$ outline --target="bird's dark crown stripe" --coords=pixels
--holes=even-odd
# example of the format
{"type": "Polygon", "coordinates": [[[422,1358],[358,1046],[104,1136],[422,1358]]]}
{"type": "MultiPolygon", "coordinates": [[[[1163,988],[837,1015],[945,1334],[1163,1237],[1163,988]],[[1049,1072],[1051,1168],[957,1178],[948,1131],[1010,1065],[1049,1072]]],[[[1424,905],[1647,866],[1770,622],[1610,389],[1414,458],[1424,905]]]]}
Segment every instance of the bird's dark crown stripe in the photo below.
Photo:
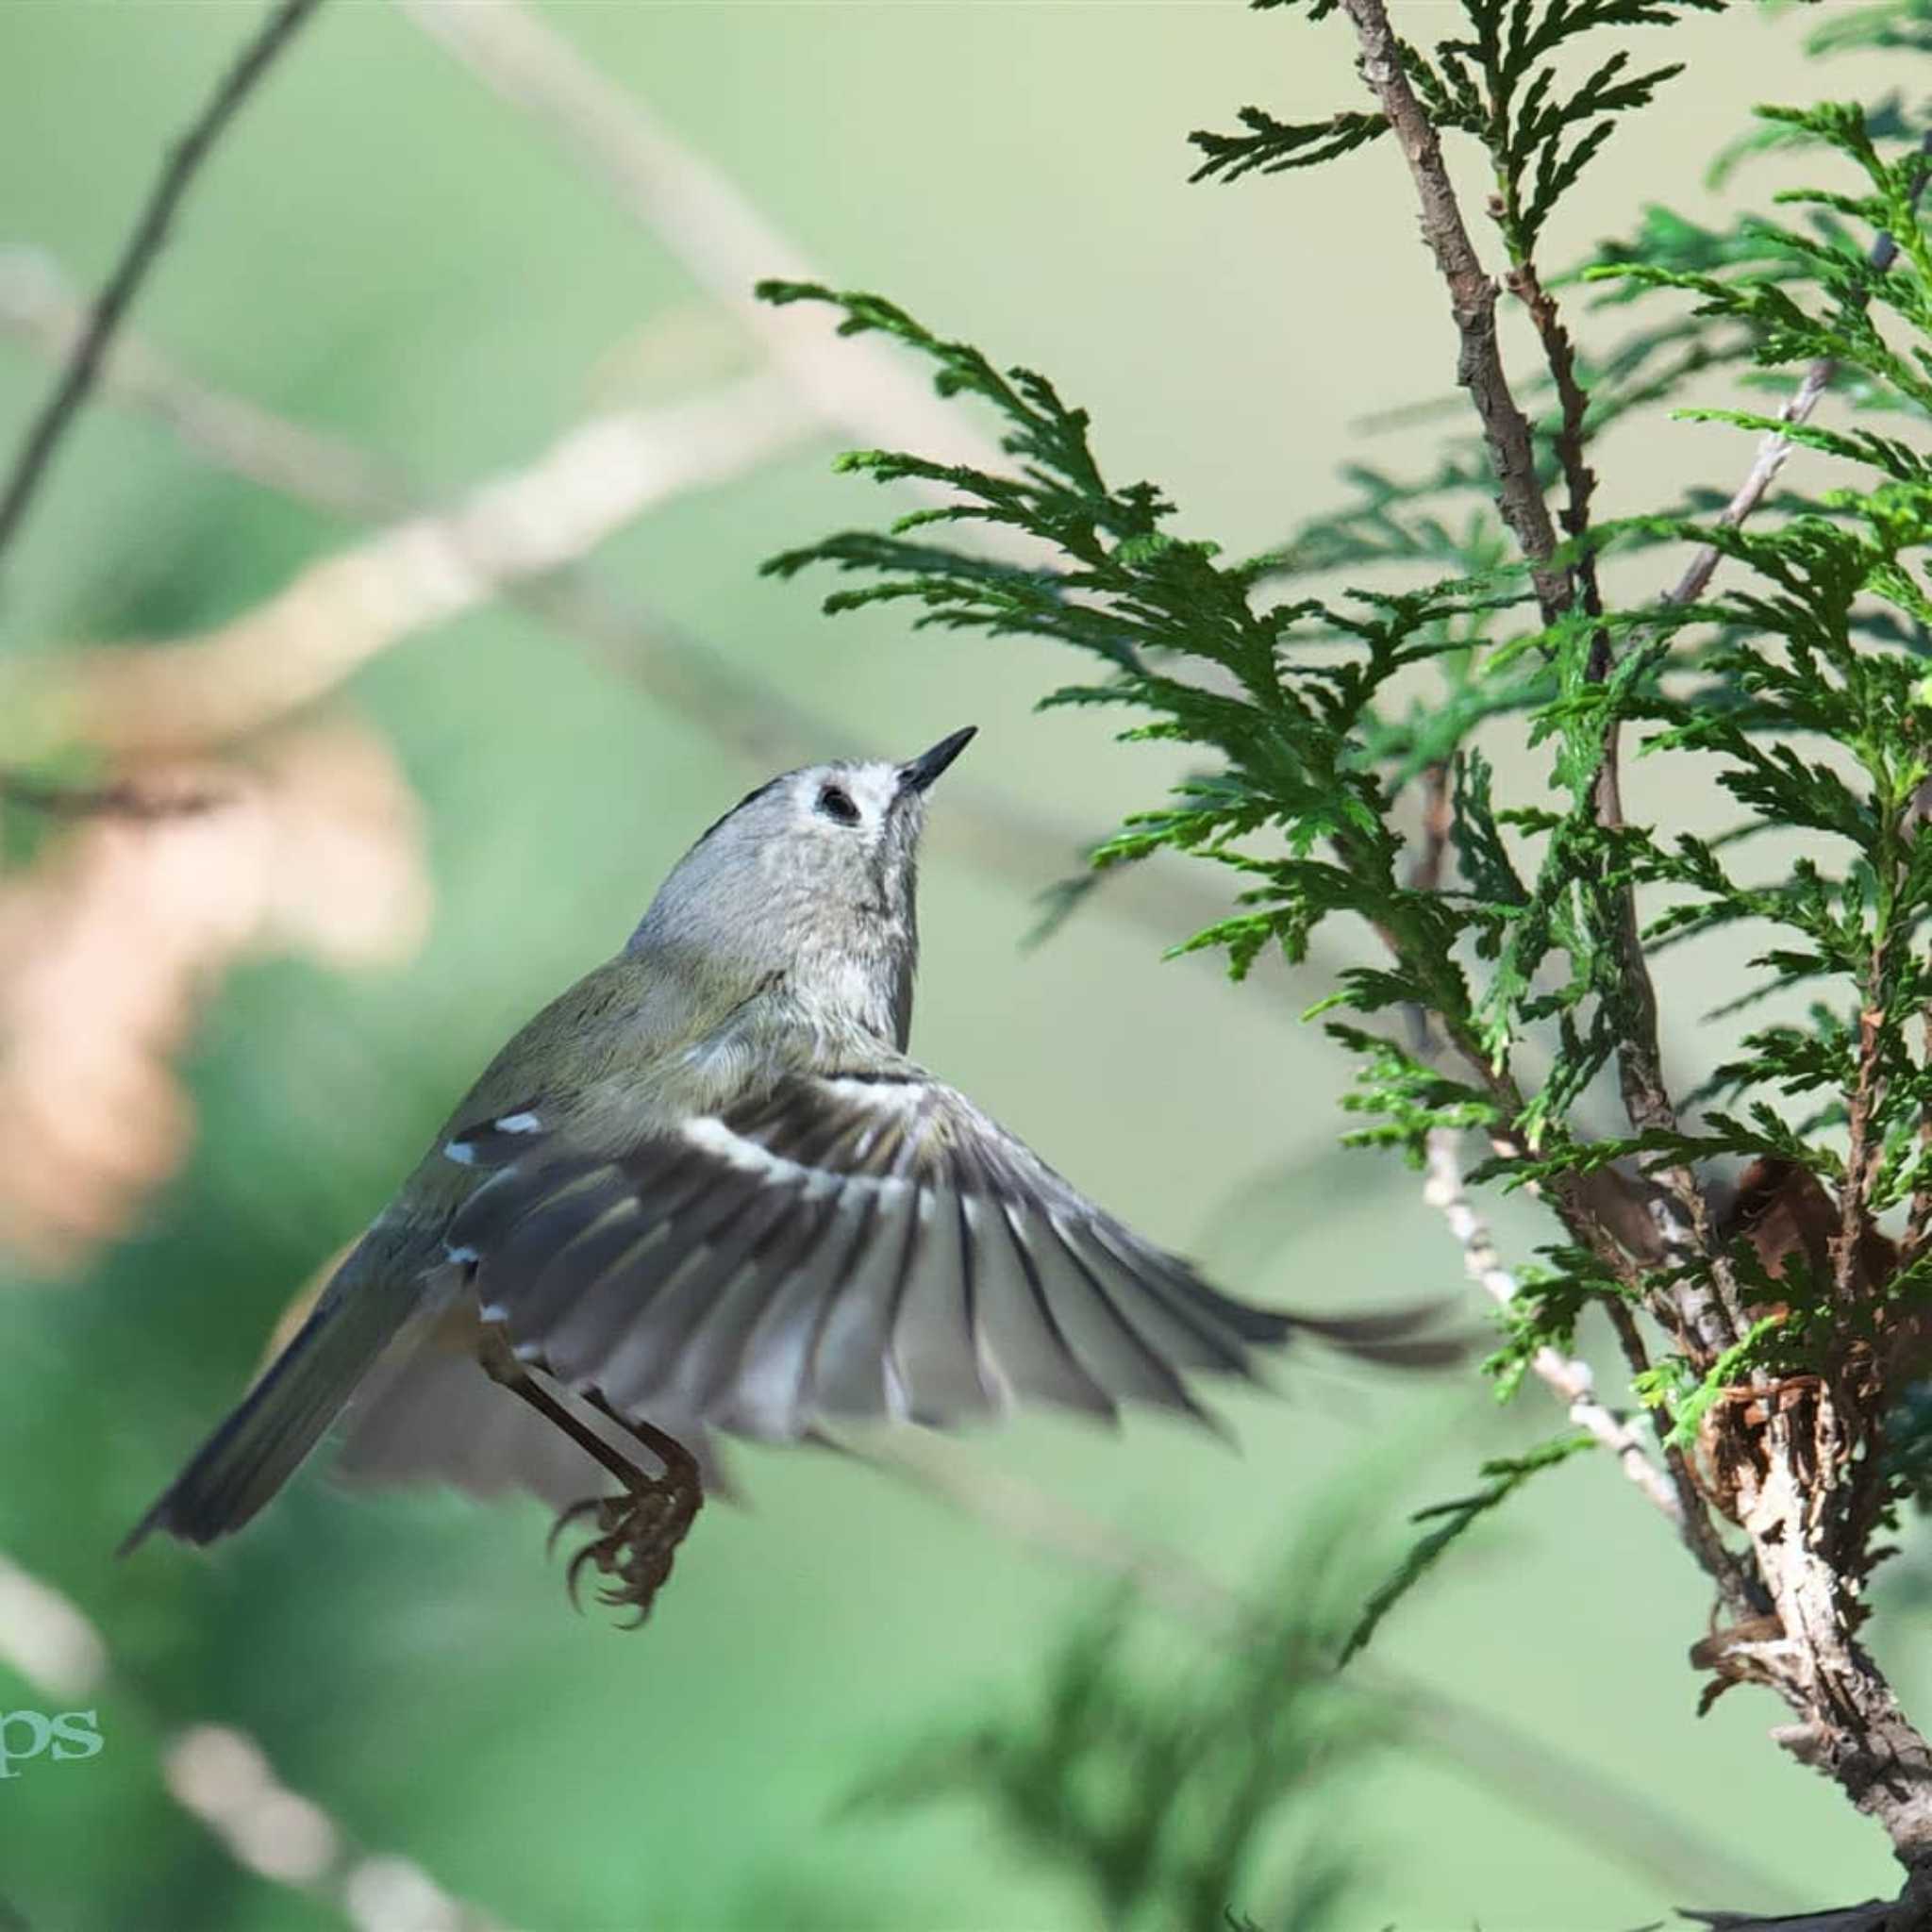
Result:
{"type": "Polygon", "coordinates": [[[694,842],[694,847],[705,842],[725,823],[738,812],[773,790],[792,774],[786,773],[774,777],[743,795],[739,802],[707,826],[694,842]]]}

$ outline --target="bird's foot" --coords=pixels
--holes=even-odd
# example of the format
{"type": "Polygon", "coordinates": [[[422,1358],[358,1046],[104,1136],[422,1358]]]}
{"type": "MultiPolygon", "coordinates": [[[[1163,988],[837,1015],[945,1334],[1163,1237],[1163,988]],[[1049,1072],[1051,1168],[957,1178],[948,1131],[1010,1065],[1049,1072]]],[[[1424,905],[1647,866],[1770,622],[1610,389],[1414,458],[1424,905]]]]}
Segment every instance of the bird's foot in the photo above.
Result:
{"type": "Polygon", "coordinates": [[[579,1588],[585,1567],[591,1566],[612,1580],[598,1592],[600,1602],[635,1610],[627,1627],[636,1627],[646,1619],[672,1569],[675,1555],[702,1507],[703,1496],[695,1460],[669,1439],[662,1439],[676,1454],[665,1454],[662,1442],[653,1442],[667,1462],[663,1475],[654,1478],[638,1474],[625,1493],[583,1499],[561,1512],[549,1537],[552,1549],[562,1532],[589,1518],[594,1521],[596,1534],[571,1557],[566,1575],[571,1599],[579,1608],[579,1588]]]}

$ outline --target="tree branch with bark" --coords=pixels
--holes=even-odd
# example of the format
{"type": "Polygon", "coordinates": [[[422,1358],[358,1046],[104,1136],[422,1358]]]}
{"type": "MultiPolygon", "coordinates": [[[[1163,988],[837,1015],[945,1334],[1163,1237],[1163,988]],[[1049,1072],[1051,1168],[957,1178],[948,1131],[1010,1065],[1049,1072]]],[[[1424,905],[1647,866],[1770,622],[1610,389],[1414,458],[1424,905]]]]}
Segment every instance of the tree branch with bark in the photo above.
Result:
{"type": "Polygon", "coordinates": [[[1451,1509],[1391,1590],[1422,1574],[1455,1536],[1573,1447],[1600,1443],[1675,1531],[1712,1586],[1712,1626],[1689,1647],[1710,1698],[1741,1681],[1772,1689],[1791,1716],[1774,1737],[1884,1828],[1906,1879],[1900,1897],[1845,1924],[1932,1924],[1932,1755],[1861,1640],[1869,1580],[1913,1491],[1916,1439],[1902,1400],[1924,1367],[1932,1081],[1919,1036],[1931,999],[1932,850],[1917,841],[1932,755],[1917,658],[1932,611],[1915,559],[1932,533],[1932,467],[1894,424],[1932,415],[1932,254],[1919,223],[1924,146],[1891,153],[1856,108],[1763,109],[1834,178],[1794,200],[1821,220],[1752,218],[1715,246],[1656,222],[1581,277],[1544,268],[1550,220],[1588,165],[1681,71],[1634,68],[1624,43],[1724,0],[1469,0],[1416,16],[1433,41],[1405,41],[1383,0],[1307,0],[1311,23],[1338,14],[1352,31],[1369,104],[1297,124],[1246,108],[1241,134],[1198,135],[1207,175],[1229,178],[1345,163],[1386,138],[1400,150],[1454,333],[1453,374],[1475,416],[1475,443],[1307,525],[1281,550],[1237,560],[1173,528],[1178,511],[1155,485],[1111,479],[1057,384],[938,335],[878,295],[791,281],[766,288],[776,304],[830,303],[845,334],[893,338],[1000,419],[1015,466],[976,466],[902,450],[851,456],[853,473],[957,491],[951,510],[805,543],[768,567],[839,573],[827,609],[899,603],[922,625],[1048,637],[1086,654],[1095,675],[1050,701],[1125,708],[1192,748],[1196,773],[1098,851],[1104,866],[1175,848],[1229,870],[1240,890],[1226,915],[1177,947],[1224,949],[1236,978],[1271,947],[1296,960],[1332,915],[1354,915],[1385,951],[1342,972],[1317,1011],[1359,1066],[1354,1141],[1401,1149],[1420,1163],[1505,1331],[1491,1373],[1550,1385],[1581,1432],[1489,1470],[1490,1487],[1451,1509]],[[1599,422],[1659,405],[1741,341],[1763,366],[1809,365],[1782,410],[1700,411],[1770,439],[1714,521],[1679,505],[1603,522],[1590,442],[1599,422]],[[1803,990],[1815,1003],[1713,1050],[1664,1049],[1679,941],[1737,935],[1750,1002],[1803,990]],[[1631,822],[1622,793],[1624,743],[1637,736],[1736,815],[1722,841],[1631,822]],[[1462,1180],[1459,1141],[1474,1129],[1493,1151],[1472,1179],[1531,1191],[1553,1211],[1557,1237],[1521,1280],[1500,1267],[1462,1180]],[[1054,545],[1049,570],[1008,571],[935,540],[959,520],[1054,545]],[[1591,275],[1620,278],[1621,309],[1688,295],[1690,314],[1599,346],[1579,317],[1607,313],[1591,275]],[[1448,160],[1459,142],[1487,174],[1501,273],[1486,268],[1448,160]],[[1631,1376],[1621,1408],[1578,1356],[1578,1323],[1604,1315],[1631,1376]],[[1733,857],[1760,829],[1805,834],[1805,852],[1766,871],[1733,857]],[[1662,599],[1641,591],[1647,552],[1678,543],[1696,553],[1662,599]],[[1511,369],[1497,327],[1505,294],[1524,308],[1537,353],[1511,369]],[[1789,488],[1794,450],[1834,458],[1830,496],[1789,488]],[[1599,1081],[1614,1081],[1624,1121],[1606,1134],[1581,1109],[1599,1081]],[[1812,421],[1840,372],[1857,375],[1841,428],[1812,421]],[[1424,862],[1407,865],[1402,808],[1422,794],[1424,862]],[[1400,1039],[1376,1022],[1392,1008],[1424,1017],[1400,1039]]]}

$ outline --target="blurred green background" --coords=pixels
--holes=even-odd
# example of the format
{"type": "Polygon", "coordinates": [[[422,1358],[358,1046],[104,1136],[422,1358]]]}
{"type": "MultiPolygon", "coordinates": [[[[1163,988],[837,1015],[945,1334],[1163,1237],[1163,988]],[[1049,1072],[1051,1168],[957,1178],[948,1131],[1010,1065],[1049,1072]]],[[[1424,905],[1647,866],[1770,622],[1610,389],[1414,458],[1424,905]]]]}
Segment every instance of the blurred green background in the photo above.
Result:
{"type": "MultiPolygon", "coordinates": [[[[841,1799],[910,1739],[1032,1695],[1044,1656],[1100,1586],[873,1471],[810,1453],[742,1455],[748,1509],[708,1511],[646,1631],[571,1614],[536,1504],[488,1507],[442,1492],[348,1498],[315,1470],[245,1537],[208,1555],[156,1546],[117,1566],[112,1545],[250,1373],[283,1303],[377,1206],[508,1028],[621,941],[661,874],[700,828],[763,775],[558,629],[500,606],[401,641],[328,699],[391,747],[422,808],[433,911],[420,947],[363,973],[285,956],[250,958],[214,986],[182,1055],[194,1114],[192,1154],[123,1238],[0,1291],[0,1556],[77,1605],[109,1647],[98,1756],[0,1780],[0,1899],[34,1928],[285,1928],[342,1924],[341,1908],[246,1868],[167,1793],[158,1751],[182,1725],[235,1725],[366,1850],[408,1858],[474,1907],[525,1928],[1073,1927],[1097,1923],[1092,1900],[965,1805],[843,1818],[841,1799]]],[[[1107,458],[1175,492],[1187,529],[1258,545],[1323,505],[1337,462],[1365,452],[1360,416],[1448,389],[1454,350],[1393,150],[1374,149],[1321,180],[1189,188],[1185,134],[1253,100],[1305,116],[1354,102],[1344,35],[1224,4],[909,4],[565,6],[541,15],[726,175],[835,281],[883,290],[935,325],[1053,372],[1093,410],[1107,458]]],[[[525,463],[589,409],[698,392],[756,362],[755,344],[557,145],[387,5],[335,0],[272,76],[208,168],[135,316],[141,333],[202,379],[390,455],[434,498],[525,463]]],[[[1817,1905],[1890,1889],[1879,1839],[1765,1740],[1777,1711],[1747,1689],[1698,1723],[1685,1654],[1707,1612],[1690,1569],[1606,1460],[1549,1475],[1391,1620],[1373,1659],[1556,1750],[1573,1774],[1476,1745],[1396,1748],[1324,1789],[1241,1908],[1258,1919],[1307,1836],[1357,1868],[1342,1925],[1557,1932],[1637,1925],[1677,1905],[1817,1905]],[[1647,1798],[1712,1848],[1711,1884],[1762,1873],[1763,1895],[1697,1897],[1656,1866],[1645,1828],[1591,1795],[1581,1767],[1647,1798]]],[[[1320,983],[1159,961],[1160,934],[1103,892],[1043,950],[1023,951],[1037,892],[1071,869],[1064,841],[994,866],[941,824],[924,883],[925,955],[914,1048],[1094,1191],[1252,1296],[1325,1305],[1462,1291],[1457,1250],[1395,1164],[1333,1155],[1341,1063],[1295,1017],[1320,983]]],[[[758,579],[769,553],[874,511],[862,486],[831,477],[829,435],[724,486],[681,496],[601,548],[605,581],[849,737],[908,753],[964,722],[982,731],[956,783],[1092,833],[1158,791],[1160,755],[1111,747],[1101,720],[1029,708],[1068,669],[1041,648],[912,637],[891,612],[827,623],[813,588],[758,579]]],[[[1560,1423],[1540,1388],[1501,1415],[1474,1377],[1391,1386],[1308,1357],[1284,1370],[1285,1399],[1228,1398],[1241,1452],[1149,1420],[1110,1440],[1046,1419],[967,1445],[965,1465],[1013,1473],[1232,1583],[1269,1578],[1309,1512],[1346,1507],[1369,1577],[1401,1546],[1405,1510],[1469,1489],[1474,1465],[1560,1423]]],[[[10,654],[197,631],[240,613],[356,531],[205,465],[158,425],[102,406],[80,425],[7,566],[0,619],[10,654]]],[[[252,6],[14,2],[0,18],[0,240],[48,250],[82,286],[106,272],[160,154],[258,15],[252,6]]],[[[1626,226],[1645,198],[1703,211],[1702,166],[1757,100],[1812,96],[1794,20],[1741,12],[1673,36],[1691,72],[1574,197],[1556,255],[1626,226]]],[[[1741,454],[1720,431],[1684,429],[1601,452],[1611,515],[1692,478],[1727,482],[1741,454]]],[[[1680,1067],[1707,1060],[1692,1023],[1721,984],[1715,955],[1666,984],[1680,1067]]],[[[0,425],[12,441],[50,381],[42,360],[0,343],[0,425]]],[[[1908,1702],[1928,1692],[1922,1615],[1901,1607],[1887,1649],[1908,1702]]],[[[49,1703],[18,1657],[0,1664],[0,1710],[49,1703]]],[[[1830,92],[1875,92],[1883,77],[1842,64],[1830,92]]],[[[1536,1224],[1505,1217],[1518,1257],[1536,1224]]]]}

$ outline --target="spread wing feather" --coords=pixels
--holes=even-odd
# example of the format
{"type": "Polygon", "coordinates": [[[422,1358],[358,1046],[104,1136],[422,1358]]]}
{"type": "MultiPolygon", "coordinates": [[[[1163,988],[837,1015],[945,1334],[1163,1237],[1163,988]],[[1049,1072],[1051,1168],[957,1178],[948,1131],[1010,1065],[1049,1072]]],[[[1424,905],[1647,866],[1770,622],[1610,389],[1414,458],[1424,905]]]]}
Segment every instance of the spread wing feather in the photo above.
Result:
{"type": "MultiPolygon", "coordinates": [[[[1134,1401],[1199,1414],[1182,1372],[1251,1373],[1251,1349],[1285,1341],[1296,1321],[1232,1301],[1094,1207],[956,1091],[909,1068],[906,1073],[793,1075],[753,1103],[654,1133],[615,1159],[589,1155],[545,1126],[541,1103],[459,1133],[446,1153],[486,1173],[451,1225],[451,1255],[473,1264],[485,1318],[504,1324],[519,1355],[633,1416],[674,1411],[754,1439],[795,1440],[823,1420],[893,1417],[941,1426],[998,1412],[1018,1398],[1108,1417],[1134,1401]]],[[[1336,1337],[1369,1353],[1421,1348],[1412,1313],[1336,1337]]]]}

